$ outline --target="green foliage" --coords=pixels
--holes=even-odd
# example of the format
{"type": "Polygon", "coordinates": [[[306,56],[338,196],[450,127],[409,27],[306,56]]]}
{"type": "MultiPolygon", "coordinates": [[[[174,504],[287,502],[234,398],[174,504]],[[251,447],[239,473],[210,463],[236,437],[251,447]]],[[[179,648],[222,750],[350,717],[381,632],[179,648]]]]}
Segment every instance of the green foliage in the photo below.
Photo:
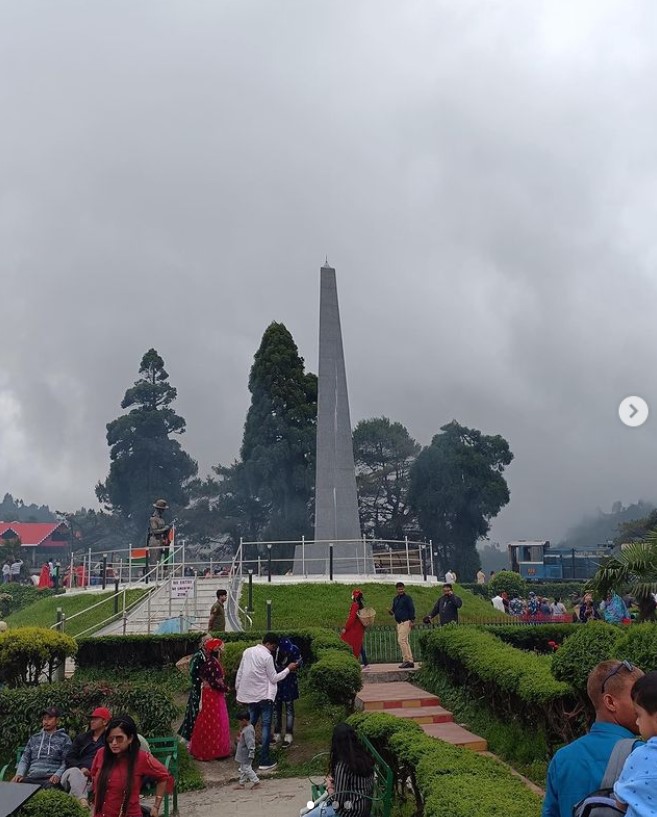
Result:
{"type": "Polygon", "coordinates": [[[552,744],[572,738],[576,725],[568,721],[565,714],[574,708],[575,696],[572,687],[555,679],[550,671],[551,657],[517,650],[488,633],[479,629],[462,627],[445,627],[421,634],[426,666],[443,668],[454,682],[463,686],[474,696],[485,696],[494,713],[501,718],[520,717],[527,727],[543,729],[552,744]]]}
{"type": "MultiPolygon", "coordinates": [[[[621,634],[616,644],[614,656],[621,660],[628,660],[646,672],[657,670],[657,628],[654,624],[646,623],[631,626],[621,634]]],[[[618,630],[614,628],[614,632],[618,634],[618,630]]]]}
{"type": "Polygon", "coordinates": [[[539,624],[517,625],[481,625],[481,628],[517,649],[551,654],[553,649],[549,642],[553,642],[559,645],[581,628],[581,624],[567,623],[569,624],[539,624]]]}
{"type": "Polygon", "coordinates": [[[60,790],[49,789],[40,791],[15,813],[15,817],[88,817],[90,811],[82,807],[79,802],[68,793],[60,790]]]}
{"type": "Polygon", "coordinates": [[[567,683],[582,692],[584,699],[588,676],[593,668],[602,661],[612,658],[621,632],[618,628],[601,621],[590,621],[585,625],[578,625],[573,635],[566,640],[555,655],[552,662],[552,673],[557,680],[567,683]]]}
{"type": "Polygon", "coordinates": [[[400,422],[391,422],[387,417],[382,417],[360,421],[354,430],[353,441],[359,504],[359,513],[362,531],[381,539],[401,540],[407,535],[413,536],[417,530],[417,523],[408,505],[408,493],[410,478],[410,468],[421,449],[420,445],[411,437],[407,429],[400,422]]]}
{"type": "Polygon", "coordinates": [[[11,582],[3,584],[0,588],[0,617],[3,619],[16,612],[45,597],[49,597],[55,595],[55,590],[47,588],[39,589],[31,584],[27,585],[11,582]]]}
{"type": "Polygon", "coordinates": [[[645,541],[631,543],[604,561],[588,585],[596,595],[605,598],[609,592],[614,591],[620,594],[627,590],[639,603],[644,600],[651,601],[653,595],[657,590],[657,530],[649,534],[645,541]]]}
{"type": "Polygon", "coordinates": [[[7,760],[17,747],[25,743],[28,737],[40,728],[40,714],[44,707],[57,706],[63,714],[62,726],[74,735],[87,729],[89,714],[97,706],[106,706],[114,713],[127,713],[133,716],[145,736],[163,736],[171,733],[171,725],[177,714],[176,706],[167,694],[153,685],[144,683],[84,682],[68,680],[52,684],[14,689],[0,689],[0,720],[2,724],[3,736],[1,753],[7,760]]]}
{"type": "Polygon", "coordinates": [[[353,656],[336,650],[323,650],[319,658],[310,668],[308,678],[309,685],[333,704],[351,707],[358,692],[362,686],[361,668],[353,656]]]}
{"type": "Polygon", "coordinates": [[[38,684],[44,675],[50,682],[56,669],[66,658],[75,655],[77,648],[75,641],[69,636],[49,629],[32,627],[15,630],[8,630],[0,634],[0,682],[12,687],[38,684]]]}
{"type": "Polygon", "coordinates": [[[83,638],[78,640],[77,664],[80,669],[105,667],[109,669],[161,668],[173,666],[179,659],[196,651],[201,637],[201,633],[191,633],[187,634],[106,636],[94,638],[83,638]]]}
{"type": "Polygon", "coordinates": [[[440,429],[442,433],[434,436],[430,446],[421,451],[411,469],[409,501],[418,518],[423,535],[434,542],[443,569],[453,568],[462,579],[473,580],[481,564],[475,543],[486,536],[490,528],[490,522],[509,501],[510,495],[503,473],[514,457],[506,440],[500,436],[487,436],[476,430],[464,427],[453,421],[440,429]]]}
{"type": "Polygon", "coordinates": [[[503,814],[507,817],[539,817],[541,799],[529,790],[509,769],[493,759],[436,740],[424,734],[418,725],[383,713],[359,713],[349,719],[359,735],[367,737],[393,770],[398,784],[404,784],[409,776],[415,789],[418,802],[424,802],[424,814],[439,817],[449,814],[458,817],[488,817],[492,814],[503,814]]]}
{"type": "Polygon", "coordinates": [[[490,596],[493,596],[504,591],[508,593],[510,597],[516,592],[521,598],[526,596],[528,589],[527,583],[520,575],[520,574],[510,570],[501,570],[490,581],[488,587],[490,596]]]}
{"type": "Polygon", "coordinates": [[[176,389],[169,383],[163,360],[153,348],[142,357],[139,371],[140,377],[126,392],[121,407],[130,411],[107,424],[107,441],[110,448],[110,472],[105,482],[96,486],[96,496],[111,511],[125,519],[136,537],[145,535],[153,501],[160,497],[166,498],[172,508],[173,514],[187,503],[186,483],[197,474],[197,464],[170,435],[185,433],[185,420],[170,407],[177,395],[176,389]]]}

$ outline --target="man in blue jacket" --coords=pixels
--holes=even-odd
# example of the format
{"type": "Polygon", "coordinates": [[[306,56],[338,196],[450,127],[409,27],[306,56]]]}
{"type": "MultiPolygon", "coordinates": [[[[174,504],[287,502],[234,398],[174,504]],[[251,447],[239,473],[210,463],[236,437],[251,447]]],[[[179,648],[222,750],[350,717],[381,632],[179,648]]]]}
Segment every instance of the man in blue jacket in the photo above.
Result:
{"type": "Polygon", "coordinates": [[[45,788],[50,788],[58,785],[65,769],[65,758],[71,747],[71,742],[70,738],[64,729],[59,728],[60,711],[54,707],[50,707],[42,711],[42,730],[29,738],[16,770],[16,775],[12,778],[12,782],[36,783],[45,788]]]}
{"type": "Polygon", "coordinates": [[[630,692],[635,681],[645,673],[627,661],[608,660],[601,663],[592,670],[588,678],[587,693],[595,710],[596,717],[589,733],[557,751],[549,765],[542,817],[572,817],[573,806],[599,788],[616,741],[636,737],[636,716],[630,692]]]}
{"type": "Polygon", "coordinates": [[[393,615],[397,625],[397,636],[402,655],[402,663],[399,668],[408,669],[414,667],[413,657],[409,641],[409,636],[415,620],[415,610],[412,598],[405,593],[405,586],[403,582],[397,582],[396,587],[397,594],[394,598],[388,614],[393,615]]]}

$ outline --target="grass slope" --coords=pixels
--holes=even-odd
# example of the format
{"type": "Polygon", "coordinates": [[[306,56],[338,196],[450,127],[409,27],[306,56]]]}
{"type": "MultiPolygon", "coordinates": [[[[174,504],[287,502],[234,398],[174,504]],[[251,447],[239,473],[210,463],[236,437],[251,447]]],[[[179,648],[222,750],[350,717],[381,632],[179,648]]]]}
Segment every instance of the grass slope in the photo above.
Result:
{"type": "MultiPolygon", "coordinates": [[[[85,610],[103,600],[106,601],[94,609],[89,611],[66,623],[65,631],[68,635],[75,636],[91,627],[99,625],[114,613],[114,600],[109,600],[113,593],[109,592],[98,594],[79,594],[68,596],[64,594],[41,599],[17,612],[10,615],[6,620],[10,628],[29,626],[51,627],[56,621],[57,609],[61,607],[68,619],[75,614],[85,610]]],[[[126,601],[128,605],[133,603],[145,593],[143,589],[127,590],[126,601]]],[[[123,603],[120,597],[120,610],[123,603]]]]}
{"type": "MultiPolygon", "coordinates": [[[[343,626],[349,611],[352,586],[333,583],[315,583],[276,585],[275,581],[270,585],[253,584],[253,629],[264,629],[266,625],[266,600],[272,600],[272,627],[277,630],[305,626],[321,626],[331,628],[339,628],[343,626]]],[[[363,592],[366,606],[375,608],[377,612],[375,625],[394,625],[394,620],[387,614],[396,591],[393,584],[387,583],[364,583],[358,585],[363,592]]],[[[464,600],[459,616],[462,623],[481,623],[485,621],[508,621],[508,618],[497,615],[488,601],[457,586],[454,591],[464,600]]],[[[414,601],[418,621],[429,612],[442,592],[440,587],[409,585],[407,591],[414,601]]],[[[248,601],[248,588],[245,583],[239,604],[246,609],[248,601]]]]}

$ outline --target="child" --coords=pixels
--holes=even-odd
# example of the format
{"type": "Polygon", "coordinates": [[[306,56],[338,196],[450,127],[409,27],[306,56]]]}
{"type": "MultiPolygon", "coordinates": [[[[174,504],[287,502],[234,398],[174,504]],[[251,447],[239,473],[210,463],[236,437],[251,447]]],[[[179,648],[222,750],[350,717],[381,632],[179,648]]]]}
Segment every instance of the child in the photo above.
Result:
{"type": "Polygon", "coordinates": [[[246,782],[253,782],[252,788],[258,786],[260,782],[252,767],[252,763],[255,753],[255,731],[253,726],[250,721],[250,716],[248,711],[239,711],[236,716],[241,728],[238,738],[235,757],[235,761],[239,764],[239,784],[235,788],[245,788],[246,782]]]}
{"type": "Polygon", "coordinates": [[[656,811],[655,788],[657,784],[657,671],[652,671],[639,678],[635,683],[631,692],[640,733],[646,743],[637,747],[627,758],[620,775],[614,786],[614,793],[618,807],[622,810],[627,809],[627,817],[652,817],[656,811]]]}

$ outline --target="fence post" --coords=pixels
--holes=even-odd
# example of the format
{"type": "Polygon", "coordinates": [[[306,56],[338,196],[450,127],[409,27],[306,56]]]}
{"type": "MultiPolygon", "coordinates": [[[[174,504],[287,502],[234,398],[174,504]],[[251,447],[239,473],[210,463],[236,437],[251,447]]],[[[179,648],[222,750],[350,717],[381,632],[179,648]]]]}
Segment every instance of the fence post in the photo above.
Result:
{"type": "Polygon", "coordinates": [[[432,539],[430,539],[429,542],[429,549],[431,564],[431,574],[433,579],[435,580],[435,573],[434,556],[432,543],[432,539]]]}
{"type": "Polygon", "coordinates": [[[421,556],[423,576],[423,581],[426,582],[427,580],[427,576],[426,553],[426,547],[423,543],[420,547],[421,549],[421,556]]]}
{"type": "Polygon", "coordinates": [[[243,537],[240,537],[239,554],[240,554],[239,561],[239,573],[241,579],[243,575],[243,537]]]}
{"type": "Polygon", "coordinates": [[[267,623],[266,627],[267,631],[270,631],[272,626],[272,601],[267,599],[266,604],[266,619],[267,623]]]}
{"type": "Polygon", "coordinates": [[[329,543],[329,576],[331,582],[333,579],[333,543],[329,543]]]}
{"type": "Polygon", "coordinates": [[[106,588],[106,582],[107,560],[107,555],[105,552],[102,557],[102,589],[105,590],[106,588]]]}
{"type": "Polygon", "coordinates": [[[247,612],[253,612],[253,569],[249,569],[248,574],[249,574],[248,585],[248,603],[247,612]]]}
{"type": "MultiPolygon", "coordinates": [[[[57,665],[53,674],[55,681],[63,681],[65,678],[65,659],[62,659],[57,665]]],[[[56,630],[62,632],[64,631],[65,625],[65,615],[62,608],[58,607],[56,611],[56,630]]]]}
{"type": "Polygon", "coordinates": [[[88,568],[86,572],[87,574],[87,578],[86,585],[88,589],[91,585],[92,560],[92,552],[90,547],[88,550],[88,568]]]}
{"type": "Polygon", "coordinates": [[[150,635],[151,633],[151,593],[149,590],[147,601],[147,634],[150,635]]]}
{"type": "Polygon", "coordinates": [[[128,584],[131,584],[132,580],[132,543],[130,543],[129,546],[128,569],[128,584]]]}
{"type": "Polygon", "coordinates": [[[406,553],[407,575],[411,576],[410,575],[410,566],[409,553],[408,536],[405,536],[405,547],[406,553]]]}
{"type": "Polygon", "coordinates": [[[363,549],[363,553],[364,575],[368,576],[367,553],[366,534],[362,534],[363,549]]]}
{"type": "Polygon", "coordinates": [[[114,592],[115,590],[114,601],[114,615],[118,614],[119,606],[119,580],[117,577],[115,580],[115,585],[114,592]]]}
{"type": "Polygon", "coordinates": [[[305,575],[305,535],[302,535],[301,545],[302,549],[302,575],[306,576],[305,575]]]}
{"type": "Polygon", "coordinates": [[[268,582],[271,583],[272,579],[272,557],[271,555],[272,545],[268,543],[267,547],[268,551],[268,582]]]}

